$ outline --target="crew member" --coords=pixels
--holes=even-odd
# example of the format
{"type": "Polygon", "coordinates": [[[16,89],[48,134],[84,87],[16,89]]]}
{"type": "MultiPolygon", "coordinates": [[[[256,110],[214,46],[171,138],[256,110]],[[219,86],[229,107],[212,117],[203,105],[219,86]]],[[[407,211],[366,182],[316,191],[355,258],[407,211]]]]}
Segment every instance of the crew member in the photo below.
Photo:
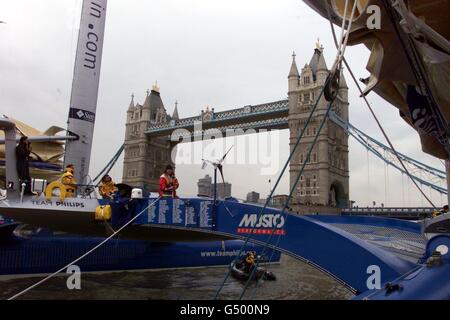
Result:
{"type": "Polygon", "coordinates": [[[75,167],[73,164],[68,164],[65,169],[65,171],[71,171],[72,175],[74,175],[75,167]]]}
{"type": "Polygon", "coordinates": [[[76,186],[77,183],[74,177],[74,166],[72,165],[68,165],[65,169],[63,174],[61,178],[61,182],[65,185],[66,189],[66,197],[73,197],[75,196],[76,186]]]}
{"type": "Polygon", "coordinates": [[[109,175],[105,175],[101,180],[101,182],[99,186],[99,191],[101,196],[105,199],[112,198],[112,195],[118,190],[115,184],[112,179],[109,175]]]}
{"type": "Polygon", "coordinates": [[[29,164],[30,156],[32,149],[30,142],[28,141],[28,137],[24,136],[20,138],[19,143],[16,148],[15,153],[16,151],[16,166],[20,182],[20,184],[25,183],[25,187],[24,194],[32,194],[31,189],[31,179],[29,171],[29,164]]]}
{"type": "Polygon", "coordinates": [[[249,273],[252,272],[253,266],[254,268],[255,260],[255,256],[253,252],[248,252],[245,259],[245,271],[249,273]]]}
{"type": "Polygon", "coordinates": [[[434,217],[444,214],[448,213],[449,211],[449,207],[448,205],[444,205],[442,209],[439,211],[437,211],[435,210],[432,215],[434,217]]]}
{"type": "Polygon", "coordinates": [[[172,197],[176,198],[176,190],[177,190],[179,186],[179,182],[175,176],[173,167],[171,165],[167,165],[165,170],[163,174],[162,174],[160,178],[160,182],[159,195],[162,197],[172,197]]]}

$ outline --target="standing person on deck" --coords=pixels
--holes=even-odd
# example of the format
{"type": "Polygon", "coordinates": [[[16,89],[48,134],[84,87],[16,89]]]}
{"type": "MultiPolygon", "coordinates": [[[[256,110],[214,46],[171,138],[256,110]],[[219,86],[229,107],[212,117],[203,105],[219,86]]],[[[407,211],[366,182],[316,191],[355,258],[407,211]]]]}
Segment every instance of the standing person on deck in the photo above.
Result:
{"type": "Polygon", "coordinates": [[[66,186],[66,191],[67,197],[75,197],[76,192],[77,182],[74,177],[74,172],[75,168],[73,164],[70,164],[66,166],[66,167],[61,178],[61,182],[66,186]]]}
{"type": "Polygon", "coordinates": [[[20,182],[20,184],[25,183],[25,187],[24,194],[32,194],[31,189],[31,179],[29,171],[29,165],[30,155],[32,150],[30,142],[28,141],[28,137],[24,136],[21,137],[18,145],[15,150],[16,154],[16,166],[20,182]]]}
{"type": "Polygon", "coordinates": [[[110,199],[112,198],[114,193],[118,191],[118,189],[115,184],[111,177],[107,174],[101,179],[101,182],[99,186],[99,190],[100,194],[103,198],[104,199],[110,199]]]}
{"type": "Polygon", "coordinates": [[[179,183],[176,177],[175,176],[173,167],[171,165],[167,165],[165,170],[163,174],[161,175],[160,180],[159,195],[162,197],[171,197],[176,198],[176,191],[179,187],[179,183]]]}

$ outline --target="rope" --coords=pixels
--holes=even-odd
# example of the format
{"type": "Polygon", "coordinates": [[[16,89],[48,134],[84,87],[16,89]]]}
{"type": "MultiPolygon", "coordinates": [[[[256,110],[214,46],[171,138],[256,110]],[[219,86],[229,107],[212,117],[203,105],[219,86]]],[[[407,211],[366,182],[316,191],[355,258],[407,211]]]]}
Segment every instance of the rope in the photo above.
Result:
{"type": "Polygon", "coordinates": [[[30,286],[24,290],[18,293],[7,299],[8,300],[14,300],[19,297],[36,287],[52,278],[72,265],[76,263],[92,253],[123,230],[125,228],[133,222],[142,214],[145,212],[158,201],[159,201],[160,197],[150,203],[146,208],[145,208],[124,225],[114,232],[100,243],[84,254],[78,258],[74,260],[65,266],[41,280],[30,286]]]}
{"type": "MultiPolygon", "coordinates": [[[[286,225],[289,215],[286,211],[286,208],[296,189],[298,183],[302,175],[312,153],[314,147],[317,142],[319,136],[325,124],[329,114],[332,107],[332,101],[330,101],[327,108],[326,112],[321,122],[313,141],[312,142],[309,149],[305,160],[303,161],[302,166],[299,172],[287,198],[280,214],[284,217],[286,225]]],[[[260,262],[261,261],[257,260],[256,265],[253,269],[240,295],[239,300],[242,299],[249,285],[252,280],[255,273],[259,266],[260,262]]],[[[269,236],[263,248],[261,255],[264,255],[269,244],[276,229],[277,228],[273,227],[269,236]]],[[[279,244],[281,238],[281,234],[278,234],[278,238],[274,247],[277,248],[279,244]]],[[[273,256],[273,250],[269,262],[270,263],[273,256]]]]}
{"type": "Polygon", "coordinates": [[[101,170],[93,180],[94,182],[98,180],[101,177],[107,174],[109,174],[110,171],[113,167],[119,158],[121,154],[124,149],[124,144],[121,145],[121,146],[104,168],[101,170]]]}
{"type": "MultiPolygon", "coordinates": [[[[262,214],[268,205],[277,187],[280,182],[282,177],[292,158],[303,136],[306,131],[306,129],[309,124],[316,109],[320,99],[324,93],[326,85],[330,82],[330,77],[328,77],[310,113],[300,134],[297,139],[293,149],[290,153],[288,158],[285,163],[275,183],[275,184],[266,200],[264,205],[259,212],[257,216],[257,220],[259,220],[262,214]]],[[[230,267],[221,284],[215,294],[214,299],[217,299],[219,295],[231,273],[231,269],[230,267]]],[[[248,242],[250,238],[250,234],[246,238],[243,245],[240,249],[238,254],[232,263],[235,264],[239,258],[248,242]]],[[[251,230],[252,230],[256,227],[252,227],[251,230]]]]}
{"type": "Polygon", "coordinates": [[[370,182],[370,158],[369,149],[368,147],[366,148],[367,152],[367,156],[366,154],[367,162],[367,178],[368,184],[367,191],[368,189],[367,196],[367,204],[369,205],[371,200],[370,197],[371,193],[370,182]]]}
{"type": "MultiPolygon", "coordinates": [[[[347,13],[348,0],[346,0],[345,4],[344,15],[342,24],[341,39],[341,44],[338,49],[338,51],[333,67],[331,71],[331,75],[336,72],[341,64],[346,48],[349,35],[349,31],[353,20],[354,14],[358,0],[355,1],[352,10],[349,21],[348,27],[348,31],[345,36],[345,39],[342,41],[345,23],[345,20],[347,13]]],[[[332,107],[332,101],[330,101],[325,115],[322,121],[315,137],[309,149],[308,153],[300,171],[296,178],[296,180],[290,191],[290,193],[282,210],[281,215],[285,214],[286,216],[285,220],[285,224],[289,215],[285,212],[286,207],[287,207],[300,178],[306,165],[309,161],[312,151],[317,141],[319,135],[328,117],[330,111],[332,107]]],[[[242,299],[249,284],[258,268],[260,261],[257,261],[256,265],[253,269],[249,278],[243,290],[239,299],[242,299]]],[[[274,227],[263,249],[262,254],[263,255],[273,235],[274,227]]],[[[281,233],[278,237],[275,247],[278,247],[281,237],[281,233]]],[[[274,251],[272,251],[272,254],[269,260],[269,264],[273,256],[274,251]]]]}
{"type": "MultiPolygon", "coordinates": [[[[258,214],[257,219],[258,219],[272,197],[275,190],[281,178],[301,139],[305,130],[311,119],[315,109],[316,108],[322,94],[329,83],[331,83],[331,76],[335,72],[337,72],[337,68],[340,64],[343,58],[343,54],[345,51],[349,34],[348,32],[345,37],[344,41],[341,41],[341,46],[338,52],[336,60],[333,67],[332,72],[328,77],[324,85],[311,113],[310,114],[301,134],[298,138],[296,144],[294,148],[291,152],[287,161],[281,173],[278,178],[276,183],[269,196],[264,206],[258,214]]],[[[224,280],[216,293],[215,299],[217,298],[231,272],[231,267],[224,280]]],[[[356,2],[355,1],[353,8],[348,27],[349,29],[351,26],[356,6],[356,2]]],[[[246,239],[240,251],[238,256],[235,258],[234,263],[236,262],[242,251],[242,250],[248,242],[250,235],[246,237],[246,239]]],[[[240,298],[243,296],[247,287],[252,276],[251,275],[248,281],[240,298]]],[[[329,107],[326,114],[325,121],[331,109],[331,101],[329,107]]],[[[287,203],[283,209],[282,213],[284,212],[287,205],[291,196],[288,199],[287,203]]],[[[311,149],[306,159],[305,160],[304,165],[310,156],[311,149]]],[[[345,16],[343,19],[343,26],[345,26],[345,16]]],[[[297,183],[299,179],[301,175],[297,176],[297,183]]],[[[256,268],[252,271],[252,275],[253,275],[256,268]]],[[[346,0],[346,6],[347,8],[348,0],[346,0]]],[[[267,245],[262,249],[265,250],[267,245]]],[[[269,238],[269,240],[272,236],[272,233],[269,238]]],[[[343,36],[343,30],[342,32],[342,38],[343,36]]],[[[316,134],[316,139],[318,136],[316,134]]],[[[293,190],[290,191],[293,193],[293,190]]],[[[315,143],[314,141],[313,147],[315,143]]],[[[346,7],[345,12],[346,14],[346,7]]]]}
{"type": "MultiPolygon", "coordinates": [[[[390,147],[411,181],[413,182],[415,186],[434,209],[437,209],[433,202],[428,198],[424,192],[413,178],[411,174],[398,154],[391,141],[385,131],[374,111],[363,92],[354,74],[346,60],[343,56],[343,61],[352,78],[367,106],[369,110],[390,147]]],[[[331,28],[334,41],[337,48],[338,44],[334,28],[328,6],[327,5],[328,18],[331,28]]]]}
{"type": "Polygon", "coordinates": [[[401,175],[402,185],[402,206],[405,206],[405,195],[404,180],[404,174],[402,171],[401,175]]]}
{"type": "Polygon", "coordinates": [[[337,70],[337,66],[340,65],[344,56],[350,32],[350,30],[353,20],[356,7],[359,2],[359,0],[355,0],[352,9],[350,17],[348,21],[348,25],[346,34],[344,35],[345,26],[346,22],[347,10],[348,4],[348,0],[346,0],[344,10],[344,16],[342,19],[341,34],[340,41],[339,45],[336,45],[337,49],[337,53],[334,64],[332,69],[331,69],[333,72],[337,70]]]}

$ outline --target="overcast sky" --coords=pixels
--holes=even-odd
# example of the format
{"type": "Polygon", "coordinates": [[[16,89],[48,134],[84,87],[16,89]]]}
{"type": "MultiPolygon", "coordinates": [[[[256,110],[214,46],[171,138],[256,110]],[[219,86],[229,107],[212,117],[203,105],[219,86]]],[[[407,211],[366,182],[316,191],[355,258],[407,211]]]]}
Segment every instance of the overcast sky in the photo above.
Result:
{"type": "MultiPolygon", "coordinates": [[[[180,117],[195,116],[207,105],[218,111],[287,98],[287,76],[291,62],[292,51],[296,51],[299,68],[311,59],[317,37],[323,45],[329,67],[335,55],[329,24],[299,0],[110,0],[108,4],[102,66],[91,171],[94,175],[102,168],[123,142],[126,112],[133,91],[137,102],[143,103],[146,90],[158,81],[163,101],[168,112],[172,113],[174,102],[178,99],[180,117]]],[[[65,127],[69,103],[81,0],[0,0],[0,21],[7,21],[0,25],[0,111],[42,130],[52,125],[65,127]]],[[[360,205],[376,202],[393,206],[410,205],[427,205],[410,183],[392,168],[386,169],[383,163],[370,154],[367,162],[367,152],[358,144],[350,139],[350,198],[360,205]]],[[[369,99],[398,150],[419,160],[441,168],[443,163],[421,152],[418,135],[401,120],[396,109],[374,94],[370,94],[369,99]]],[[[266,196],[269,189],[268,179],[275,180],[277,174],[261,175],[263,165],[231,164],[226,167],[225,178],[233,184],[232,194],[243,199],[248,191],[255,190],[266,196]]],[[[373,137],[384,140],[346,72],[350,101],[350,121],[373,137]]],[[[177,174],[182,183],[181,192],[187,194],[197,194],[196,180],[212,170],[201,170],[199,165],[177,165],[177,174]]],[[[347,49],[346,57],[358,78],[368,76],[365,66],[369,51],[361,46],[347,49]]],[[[288,156],[288,131],[279,131],[280,150],[276,157],[281,165],[288,156]]],[[[276,193],[287,193],[289,188],[286,176],[276,193]]],[[[121,179],[122,162],[112,172],[116,181],[121,179]]],[[[444,200],[435,193],[430,194],[438,206],[444,200]]]]}

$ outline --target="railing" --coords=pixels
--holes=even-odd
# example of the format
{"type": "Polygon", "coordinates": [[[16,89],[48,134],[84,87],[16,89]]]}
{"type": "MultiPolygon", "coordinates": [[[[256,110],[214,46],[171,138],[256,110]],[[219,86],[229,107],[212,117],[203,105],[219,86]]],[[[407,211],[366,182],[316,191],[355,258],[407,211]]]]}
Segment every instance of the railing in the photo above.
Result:
{"type": "Polygon", "coordinates": [[[288,100],[281,100],[274,102],[252,106],[250,105],[237,109],[219,112],[213,112],[211,119],[206,120],[202,120],[202,116],[191,117],[159,124],[153,124],[148,127],[146,131],[147,133],[164,131],[167,130],[172,130],[194,126],[195,123],[200,122],[219,122],[225,120],[244,118],[250,116],[252,117],[268,113],[283,112],[289,111],[288,100]]]}
{"type": "Polygon", "coordinates": [[[367,212],[371,213],[378,212],[397,212],[401,213],[408,212],[433,212],[434,208],[430,207],[367,207],[359,207],[357,208],[347,208],[343,209],[343,211],[348,212],[367,212]]]}
{"type": "Polygon", "coordinates": [[[236,130],[263,129],[268,129],[276,127],[288,127],[288,117],[282,117],[280,118],[263,120],[251,122],[245,122],[233,125],[223,126],[207,129],[201,131],[185,132],[181,132],[174,138],[202,137],[210,135],[216,137],[219,132],[223,135],[228,134],[234,135],[233,134],[236,130]]]}
{"type": "Polygon", "coordinates": [[[413,207],[409,208],[397,207],[368,207],[363,208],[348,208],[342,209],[342,215],[352,215],[371,216],[375,216],[397,218],[402,219],[415,220],[430,216],[435,209],[428,207],[413,207]]]}

